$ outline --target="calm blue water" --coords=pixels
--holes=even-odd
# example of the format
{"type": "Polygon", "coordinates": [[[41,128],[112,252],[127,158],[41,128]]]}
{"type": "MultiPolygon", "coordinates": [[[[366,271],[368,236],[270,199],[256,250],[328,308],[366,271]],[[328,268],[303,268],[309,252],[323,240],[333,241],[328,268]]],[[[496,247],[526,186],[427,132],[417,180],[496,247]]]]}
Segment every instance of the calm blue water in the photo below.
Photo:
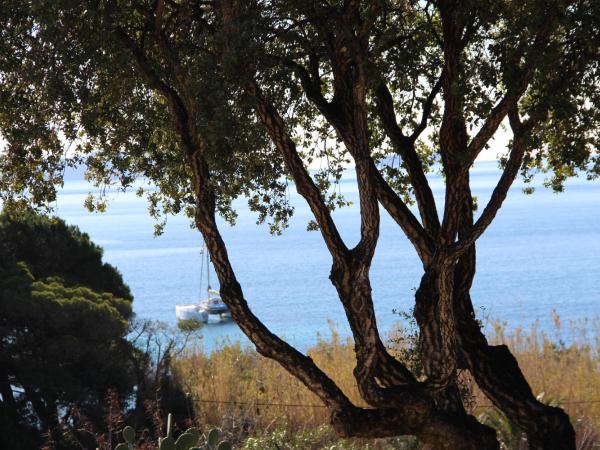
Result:
{"type": "MultiPolygon", "coordinates": [[[[600,310],[600,183],[574,179],[568,183],[565,193],[557,195],[543,188],[528,196],[521,193],[520,184],[516,184],[493,224],[478,242],[478,271],[473,290],[475,308],[483,307],[487,315],[507,321],[510,326],[528,325],[538,320],[541,328],[550,328],[552,308],[566,321],[596,316],[600,310]]],[[[256,216],[239,200],[239,219],[235,227],[223,224],[221,228],[231,259],[251,308],[271,329],[303,349],[315,342],[317,333],[328,335],[330,320],[344,336],[349,333],[341,306],[329,281],[330,258],[318,232],[306,232],[306,225],[312,216],[302,199],[292,193],[296,213],[289,228],[280,237],[271,236],[266,226],[255,226],[256,216]]],[[[111,202],[105,214],[90,214],[82,206],[90,186],[73,174],[59,196],[56,213],[69,223],[77,225],[105,250],[104,259],[122,272],[134,295],[134,309],[138,317],[174,322],[174,308],[177,303],[194,303],[200,295],[200,259],[201,237],[185,217],[171,217],[163,236],[153,238],[153,220],[148,216],[146,202],[131,193],[110,194],[111,202]]],[[[409,310],[413,303],[413,289],[420,283],[421,267],[414,250],[395,223],[382,211],[381,236],[372,269],[372,283],[378,322],[382,332],[388,331],[398,320],[392,309],[409,310]]],[[[354,180],[349,179],[342,184],[342,192],[356,205],[337,211],[334,215],[343,236],[350,244],[357,241],[359,231],[357,193],[354,180]]],[[[481,210],[499,176],[496,162],[478,162],[472,173],[473,194],[479,197],[481,210]]],[[[203,330],[205,347],[209,349],[225,338],[246,341],[234,323],[205,326],[203,330]]],[[[443,185],[439,176],[432,176],[431,181],[437,200],[443,201],[443,185]]]]}

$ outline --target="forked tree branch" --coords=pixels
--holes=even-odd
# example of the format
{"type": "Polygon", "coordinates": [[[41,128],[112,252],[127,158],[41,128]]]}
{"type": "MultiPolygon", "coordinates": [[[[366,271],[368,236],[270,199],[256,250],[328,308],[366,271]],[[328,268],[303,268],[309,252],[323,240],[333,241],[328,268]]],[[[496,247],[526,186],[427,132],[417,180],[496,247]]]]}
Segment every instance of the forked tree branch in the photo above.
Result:
{"type": "MultiPolygon", "coordinates": [[[[375,315],[370,292],[361,291],[362,285],[355,284],[356,269],[353,265],[353,255],[347,250],[338,233],[329,211],[297,152],[295,144],[285,129],[283,120],[272,104],[266,99],[255,81],[251,81],[245,92],[254,99],[256,111],[272,140],[283,157],[300,193],[306,200],[311,208],[334,260],[332,279],[337,288],[348,317],[355,340],[359,362],[372,361],[373,370],[389,384],[415,385],[416,381],[408,369],[401,363],[389,355],[380,339],[375,323],[375,315]],[[389,365],[388,371],[375,368],[383,364],[389,365]],[[338,283],[338,276],[347,281],[338,283]],[[395,363],[389,363],[393,359],[395,363]]],[[[392,405],[398,396],[398,389],[382,390],[372,380],[368,373],[358,373],[357,377],[361,380],[361,389],[369,401],[377,405],[392,405]]],[[[402,391],[403,401],[409,401],[408,392],[402,391]]]]}
{"type": "MultiPolygon", "coordinates": [[[[373,373],[380,359],[381,349],[385,350],[377,330],[368,277],[368,270],[378,237],[378,203],[374,193],[369,194],[369,185],[360,169],[369,157],[366,148],[365,120],[361,126],[345,128],[344,120],[336,115],[339,120],[336,124],[343,137],[348,138],[348,130],[352,128],[364,132],[353,134],[351,142],[345,141],[356,162],[361,210],[361,238],[358,245],[349,251],[342,240],[320,193],[304,166],[293,141],[286,130],[284,121],[273,105],[265,97],[255,80],[247,81],[246,92],[254,101],[254,106],[258,116],[275,146],[282,155],[288,169],[295,181],[299,193],[305,197],[319,225],[325,242],[333,257],[332,280],[337,289],[348,318],[355,340],[358,365],[361,369],[355,372],[358,384],[365,397],[374,401],[375,396],[369,397],[369,392],[378,391],[373,373]]],[[[283,59],[279,59],[298,74],[304,87],[317,101],[322,109],[327,109],[329,113],[334,114],[320,93],[317,81],[311,79],[311,75],[295,62],[283,59]]],[[[233,18],[240,12],[230,3],[228,14],[223,16],[227,33],[235,33],[233,18]]],[[[360,122],[360,115],[354,115],[354,120],[360,122]]]]}
{"type": "Polygon", "coordinates": [[[246,94],[254,99],[256,112],[267,131],[272,141],[284,159],[287,168],[294,180],[296,188],[301,195],[305,198],[316,220],[324,240],[331,254],[335,260],[342,260],[348,257],[348,249],[343,241],[327,207],[320,191],[313,181],[297,151],[296,145],[287,132],[282,118],[271,103],[265,98],[256,81],[252,80],[247,84],[246,94]]]}
{"type": "MultiPolygon", "coordinates": [[[[415,247],[425,265],[432,255],[432,242],[426,231],[403,201],[384,179],[372,161],[369,163],[372,179],[375,183],[375,187],[378,199],[383,206],[403,230],[415,247]]],[[[314,104],[323,116],[338,132],[345,129],[341,116],[333,103],[327,101],[322,93],[318,79],[314,79],[302,65],[288,58],[278,58],[279,62],[293,71],[299,79],[304,92],[309,100],[314,104]]]]}
{"type": "MultiPolygon", "coordinates": [[[[470,142],[467,149],[468,161],[468,167],[472,164],[493,136],[509,112],[524,94],[532,80],[536,67],[535,61],[539,59],[539,55],[543,53],[549,39],[557,27],[561,11],[550,7],[552,14],[543,19],[532,44],[528,46],[525,41],[520,43],[515,54],[512,59],[515,75],[503,97],[492,110],[490,114],[480,129],[470,142]],[[519,68],[519,61],[525,57],[525,61],[519,68]]],[[[565,10],[575,0],[567,0],[563,6],[565,10]]]]}
{"type": "Polygon", "coordinates": [[[446,180],[445,203],[442,223],[435,244],[435,252],[418,289],[416,295],[415,315],[421,332],[420,340],[422,361],[428,385],[434,395],[443,394],[456,377],[457,355],[456,327],[453,302],[453,263],[447,258],[446,249],[447,245],[452,242],[460,224],[460,200],[469,181],[459,172],[460,162],[459,155],[463,154],[466,144],[466,128],[464,116],[464,94],[460,88],[462,48],[461,38],[463,33],[459,18],[460,2],[453,0],[437,2],[441,17],[444,61],[442,84],[442,92],[444,107],[439,136],[440,153],[446,180]]]}
{"type": "Polygon", "coordinates": [[[509,113],[510,125],[513,132],[513,140],[512,147],[508,160],[501,176],[485,208],[468,233],[458,241],[451,246],[451,257],[454,258],[460,257],[484,232],[491,223],[502,205],[507,195],[509,190],[515,179],[521,166],[527,146],[527,136],[534,124],[530,119],[525,126],[521,121],[516,105],[511,108],[509,113]]]}
{"type": "MultiPolygon", "coordinates": [[[[361,395],[374,406],[391,405],[395,396],[384,392],[375,380],[376,376],[387,386],[399,383],[403,385],[415,383],[414,377],[400,362],[390,364],[391,357],[382,344],[376,324],[368,272],[379,234],[379,219],[378,182],[380,176],[370,155],[366,99],[367,85],[364,69],[364,43],[347,30],[331,36],[328,53],[332,69],[335,95],[332,103],[326,102],[322,95],[318,79],[294,61],[285,62],[296,73],[308,98],[315,104],[325,119],[335,129],[354,160],[360,199],[361,231],[360,241],[345,261],[334,261],[331,277],[346,311],[355,339],[358,364],[355,373],[361,395]],[[353,49],[350,53],[353,63],[348,62],[347,48],[353,49]],[[381,370],[384,365],[389,367],[387,371],[381,370]]],[[[350,14],[344,27],[359,20],[356,14],[350,14]]],[[[349,9],[344,12],[344,16],[357,9],[349,4],[349,9]]],[[[316,27],[321,26],[320,20],[312,18],[316,27]]]]}
{"type": "MultiPolygon", "coordinates": [[[[345,60],[346,56],[340,54],[341,43],[323,23],[318,11],[310,9],[309,20],[321,34],[327,37],[328,53],[334,76],[334,97],[331,102],[326,99],[322,92],[314,59],[311,57],[311,65],[312,71],[307,70],[303,65],[289,58],[272,56],[281,64],[291,69],[298,78],[306,96],[317,108],[330,125],[335,129],[347,146],[353,147],[355,142],[352,130],[348,123],[348,119],[352,117],[352,113],[343,114],[344,104],[344,98],[352,97],[349,91],[350,86],[346,81],[341,61],[345,60]]],[[[371,158],[367,154],[367,158],[355,153],[352,157],[363,159],[364,167],[369,170],[360,169],[373,183],[378,200],[401,227],[415,247],[421,259],[427,264],[431,256],[431,240],[428,234],[410,210],[397,194],[382,177],[371,158]]],[[[435,95],[431,94],[431,102],[435,95]]]]}
{"type": "Polygon", "coordinates": [[[400,154],[406,166],[415,194],[423,226],[433,237],[438,234],[440,225],[435,200],[424,171],[422,163],[416,151],[414,144],[415,140],[425,127],[435,97],[441,86],[441,77],[429,95],[423,108],[421,123],[410,137],[405,136],[397,122],[392,95],[386,85],[382,81],[375,90],[378,114],[395,150],[400,154]]]}
{"type": "MultiPolygon", "coordinates": [[[[279,151],[281,152],[290,170],[300,184],[299,189],[306,197],[324,231],[324,237],[334,256],[334,267],[332,271],[332,279],[338,290],[348,316],[355,338],[359,363],[356,373],[358,382],[364,398],[376,405],[384,404],[389,405],[397,395],[383,394],[373,376],[384,371],[376,371],[382,359],[387,362],[390,357],[380,339],[376,324],[368,277],[368,266],[376,245],[378,233],[378,219],[372,208],[378,209],[377,199],[374,193],[368,196],[369,187],[368,180],[359,168],[369,161],[366,139],[366,121],[360,122],[360,118],[355,116],[354,130],[363,126],[362,140],[360,132],[355,135],[355,144],[362,142],[362,148],[354,147],[354,156],[357,161],[357,174],[361,199],[361,239],[356,248],[349,252],[343,243],[319,192],[304,167],[293,142],[286,132],[283,120],[272,105],[265,99],[255,82],[250,82],[248,92],[255,97],[258,114],[279,151]],[[350,282],[336,284],[338,275],[350,282]]],[[[415,381],[408,370],[399,363],[390,366],[389,372],[393,374],[395,380],[400,379],[405,385],[415,381]]],[[[408,401],[407,393],[403,392],[403,399],[408,401]]]]}

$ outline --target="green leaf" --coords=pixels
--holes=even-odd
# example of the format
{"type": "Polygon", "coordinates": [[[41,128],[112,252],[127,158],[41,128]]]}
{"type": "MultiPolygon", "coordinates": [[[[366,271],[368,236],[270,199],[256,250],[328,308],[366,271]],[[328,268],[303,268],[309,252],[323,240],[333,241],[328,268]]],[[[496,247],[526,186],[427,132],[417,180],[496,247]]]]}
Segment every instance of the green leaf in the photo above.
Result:
{"type": "Polygon", "coordinates": [[[168,436],[160,440],[159,449],[160,450],[176,450],[175,443],[175,442],[173,438],[168,436]]]}
{"type": "Polygon", "coordinates": [[[219,429],[215,428],[210,431],[207,438],[207,443],[209,447],[213,448],[217,446],[219,438],[220,433],[219,429]]]}
{"type": "Polygon", "coordinates": [[[194,436],[194,444],[197,443],[200,437],[200,433],[198,429],[194,427],[189,427],[185,432],[186,434],[190,434],[194,436]]]}
{"type": "Polygon", "coordinates": [[[135,441],[135,431],[131,426],[127,426],[122,431],[123,436],[124,440],[132,445],[135,441]]]}
{"type": "Polygon", "coordinates": [[[222,442],[221,442],[217,448],[217,450],[232,450],[232,445],[230,442],[224,441],[222,442]]]}
{"type": "Polygon", "coordinates": [[[197,443],[197,440],[193,434],[189,433],[183,433],[183,434],[179,436],[179,437],[175,443],[176,450],[187,450],[192,446],[197,443]]]}

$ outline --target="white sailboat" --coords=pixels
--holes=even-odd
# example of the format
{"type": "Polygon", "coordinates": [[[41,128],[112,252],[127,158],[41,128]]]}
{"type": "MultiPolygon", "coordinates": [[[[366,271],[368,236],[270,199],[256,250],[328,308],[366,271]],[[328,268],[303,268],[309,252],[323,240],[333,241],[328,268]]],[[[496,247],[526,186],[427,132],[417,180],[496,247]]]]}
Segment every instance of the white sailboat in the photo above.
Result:
{"type": "Polygon", "coordinates": [[[219,322],[226,321],[231,319],[231,315],[227,306],[221,299],[219,291],[211,288],[210,281],[210,264],[208,251],[204,245],[201,251],[202,259],[200,283],[202,292],[203,286],[203,277],[205,261],[206,259],[206,275],[207,279],[206,298],[194,304],[190,304],[176,305],[176,317],[178,321],[185,320],[197,320],[203,323],[209,323],[209,319],[215,319],[219,322]]]}

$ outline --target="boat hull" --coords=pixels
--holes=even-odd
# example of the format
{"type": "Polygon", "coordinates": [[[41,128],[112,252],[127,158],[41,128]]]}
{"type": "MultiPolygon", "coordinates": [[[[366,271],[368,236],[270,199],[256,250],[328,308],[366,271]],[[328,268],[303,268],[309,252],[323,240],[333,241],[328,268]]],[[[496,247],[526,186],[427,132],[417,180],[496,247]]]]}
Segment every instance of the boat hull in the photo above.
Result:
{"type": "Polygon", "coordinates": [[[202,310],[196,305],[176,305],[176,317],[178,321],[187,320],[197,320],[205,324],[208,320],[208,313],[202,310]]]}
{"type": "Polygon", "coordinates": [[[191,320],[197,320],[205,324],[208,323],[210,318],[217,318],[218,321],[226,321],[231,320],[231,315],[226,306],[224,307],[216,305],[210,305],[212,306],[193,304],[191,305],[176,305],[176,317],[178,321],[191,320]]]}

